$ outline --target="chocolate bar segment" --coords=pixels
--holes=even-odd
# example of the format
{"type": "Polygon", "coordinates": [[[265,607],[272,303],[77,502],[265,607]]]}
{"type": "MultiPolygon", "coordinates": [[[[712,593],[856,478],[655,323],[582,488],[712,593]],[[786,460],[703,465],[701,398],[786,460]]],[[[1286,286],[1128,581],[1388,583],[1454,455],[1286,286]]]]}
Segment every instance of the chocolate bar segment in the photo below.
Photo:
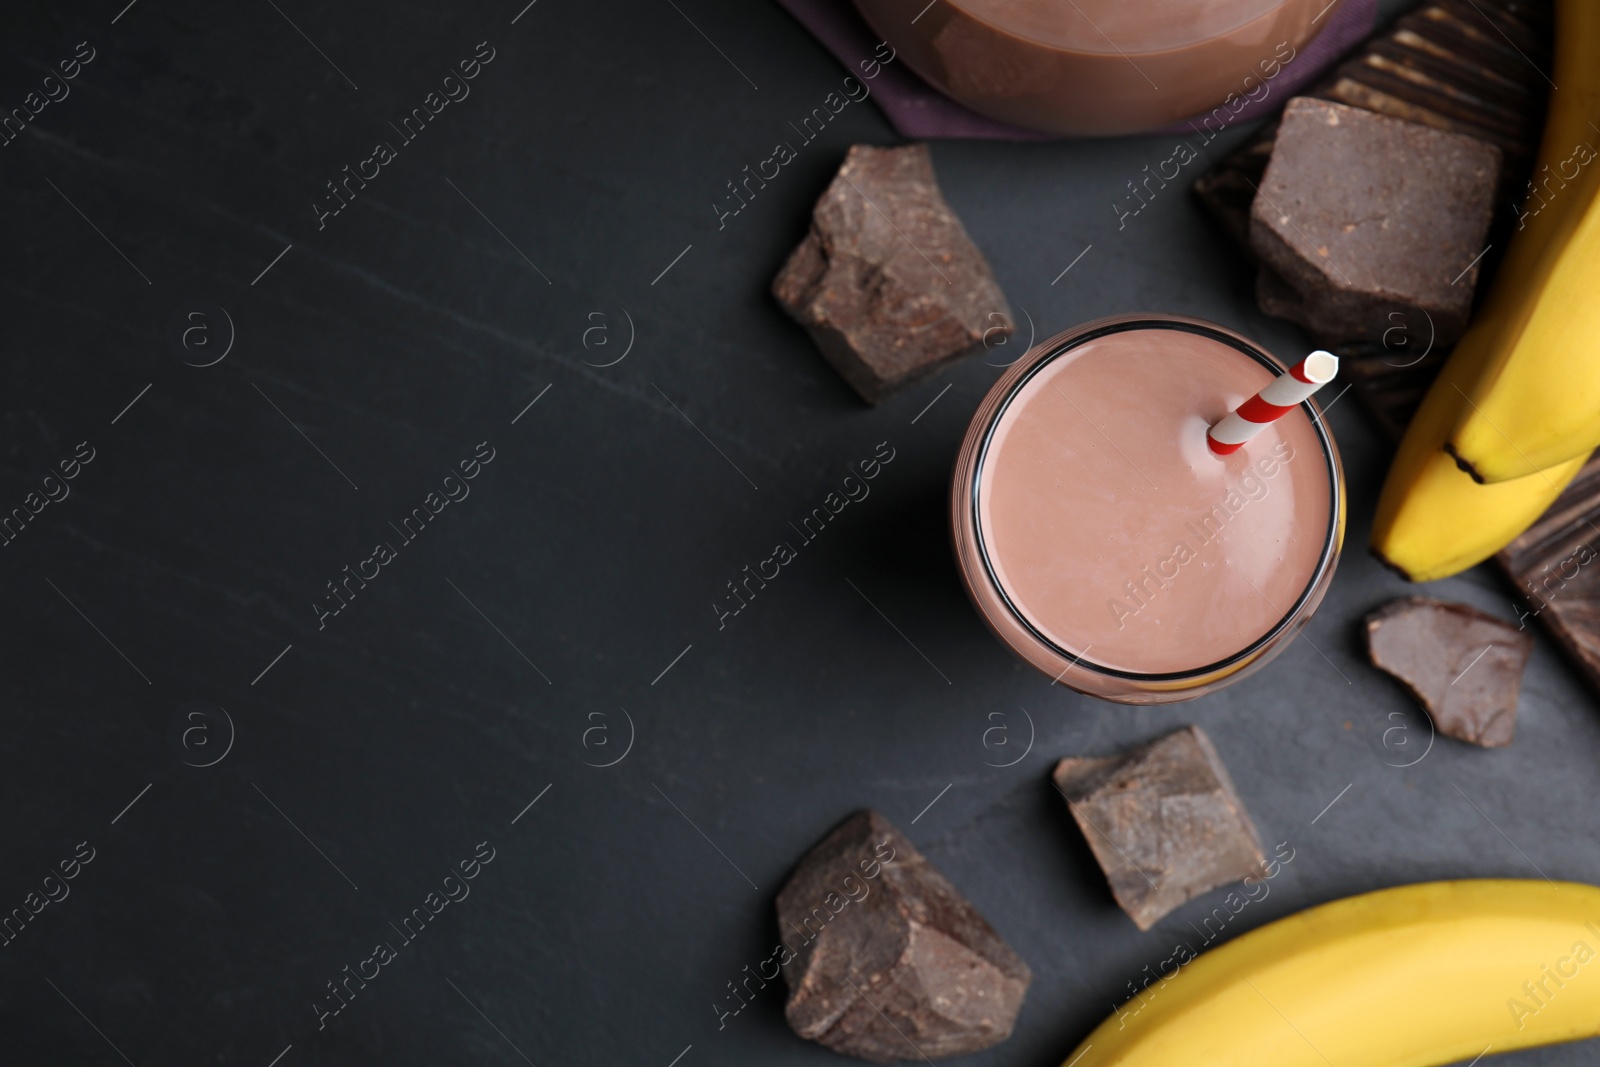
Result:
{"type": "Polygon", "coordinates": [[[1543,624],[1594,687],[1600,691],[1600,453],[1595,454],[1540,519],[1496,556],[1496,561],[1512,581],[1525,604],[1521,619],[1532,618],[1543,624]]]}

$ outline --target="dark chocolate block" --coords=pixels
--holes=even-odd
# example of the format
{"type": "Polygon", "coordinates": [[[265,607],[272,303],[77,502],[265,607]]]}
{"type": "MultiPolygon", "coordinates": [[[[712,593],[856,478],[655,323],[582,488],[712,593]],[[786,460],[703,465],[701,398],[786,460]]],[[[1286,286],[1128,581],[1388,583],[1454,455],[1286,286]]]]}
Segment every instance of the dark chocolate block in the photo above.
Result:
{"type": "Polygon", "coordinates": [[[833,182],[814,207],[810,230],[772,283],[773,294],[789,314],[802,324],[828,360],[869,404],[933,372],[943,364],[1003,340],[1014,329],[1010,309],[988,265],[939,191],[926,145],[916,144],[895,149],[853,145],[833,182]]]}
{"type": "MultiPolygon", "coordinates": [[[[1523,186],[1542,127],[1553,36],[1551,0],[1426,0],[1371,39],[1304,94],[1487,140],[1503,151],[1501,190],[1508,193],[1523,186]]],[[[1277,126],[1274,122],[1195,180],[1195,194],[1234,240],[1248,250],[1248,214],[1271,154],[1277,126]]],[[[1513,223],[1517,197],[1502,194],[1499,203],[1497,250],[1513,223]]],[[[1493,251],[1483,262],[1488,266],[1497,259],[1493,251]]]]}
{"type": "Polygon", "coordinates": [[[1374,665],[1399,679],[1428,713],[1440,733],[1486,747],[1504,746],[1512,742],[1521,676],[1534,645],[1531,634],[1472,607],[1420,597],[1406,597],[1388,603],[1367,617],[1365,627],[1369,656],[1374,665]]]}
{"type": "Polygon", "coordinates": [[[1526,604],[1525,618],[1536,618],[1566,651],[1594,688],[1600,691],[1600,533],[1600,453],[1595,454],[1540,519],[1495,557],[1526,604]]]}
{"type": "Polygon", "coordinates": [[[1032,975],[1028,967],[951,884],[881,814],[865,809],[844,821],[806,855],[776,900],[780,934],[795,956],[781,966],[790,990],[785,1016],[796,1033],[840,1053],[879,1063],[960,1055],[989,1047],[1009,1037],[1032,975]]]}
{"type": "Polygon", "coordinates": [[[1501,160],[1500,150],[1482,140],[1305,96],[1288,102],[1251,214],[1250,246],[1273,276],[1257,287],[1262,311],[1300,323],[1316,338],[1327,343],[1379,342],[1400,313],[1431,321],[1438,345],[1453,343],[1465,330],[1491,215],[1501,160]]]}
{"type": "Polygon", "coordinates": [[[1200,894],[1260,872],[1264,861],[1257,832],[1212,744],[1199,727],[1189,726],[1120,756],[1104,758],[1068,757],[1057,765],[1053,778],[1106,875],[1116,901],[1143,931],[1178,906],[1200,894]]]}

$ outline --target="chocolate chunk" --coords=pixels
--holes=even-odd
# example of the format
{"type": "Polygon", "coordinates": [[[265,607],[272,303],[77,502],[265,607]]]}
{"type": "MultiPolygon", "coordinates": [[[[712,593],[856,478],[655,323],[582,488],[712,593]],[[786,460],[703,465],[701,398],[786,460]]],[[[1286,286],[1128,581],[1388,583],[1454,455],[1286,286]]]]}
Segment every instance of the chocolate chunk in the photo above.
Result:
{"type": "Polygon", "coordinates": [[[1258,873],[1264,861],[1257,832],[1211,742],[1200,728],[1190,725],[1122,755],[1107,758],[1069,757],[1057,764],[1053,778],[1108,879],[1114,897],[1141,930],[1146,930],[1179,905],[1201,894],[1258,873]]]}
{"type": "MultiPolygon", "coordinates": [[[[1500,188],[1522,188],[1543,124],[1553,37],[1551,0],[1435,0],[1401,16],[1302,94],[1473,136],[1496,145],[1503,153],[1500,188]]],[[[1277,123],[1270,123],[1196,180],[1195,193],[1234,240],[1248,248],[1248,213],[1272,150],[1277,123]]],[[[1506,232],[1514,223],[1518,198],[1507,196],[1499,199],[1497,228],[1506,232]]]]}
{"type": "Polygon", "coordinates": [[[785,1016],[796,1033],[841,1053],[878,1063],[959,1055],[984,1049],[1008,1038],[1032,975],[1028,967],[961,895],[884,817],[865,809],[846,819],[804,857],[776,900],[780,933],[795,956],[782,967],[790,990],[785,1016]]]}
{"type": "Polygon", "coordinates": [[[1592,456],[1579,473],[1540,519],[1496,556],[1496,561],[1526,599],[1528,608],[1519,615],[1519,623],[1535,617],[1578,666],[1593,689],[1600,693],[1600,568],[1593,565],[1600,556],[1600,539],[1595,532],[1600,526],[1600,454],[1592,456]]]}
{"type": "Polygon", "coordinates": [[[1257,297],[1264,312],[1298,322],[1323,343],[1380,342],[1400,315],[1431,321],[1436,344],[1451,344],[1464,332],[1493,206],[1502,153],[1487,141],[1304,96],[1289,101],[1251,213],[1250,244],[1264,266],[1257,297]]]}
{"type": "Polygon", "coordinates": [[[1374,665],[1399,679],[1429,714],[1440,733],[1487,747],[1503,746],[1512,742],[1521,675],[1533,648],[1532,635],[1470,606],[1417,597],[1408,597],[1389,602],[1365,619],[1369,656],[1374,665]]]}
{"type": "Polygon", "coordinates": [[[772,292],[788,313],[804,326],[825,357],[870,404],[961,356],[1000,342],[1013,331],[1011,311],[988,265],[939,191],[926,145],[916,144],[898,148],[853,145],[833,182],[814,207],[810,230],[773,282],[772,292]]]}

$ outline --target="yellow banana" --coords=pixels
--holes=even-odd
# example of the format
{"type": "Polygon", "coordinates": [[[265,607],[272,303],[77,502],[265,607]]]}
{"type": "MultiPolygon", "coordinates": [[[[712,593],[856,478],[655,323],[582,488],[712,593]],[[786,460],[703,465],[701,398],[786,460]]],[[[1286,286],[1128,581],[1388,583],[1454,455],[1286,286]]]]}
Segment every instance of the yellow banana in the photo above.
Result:
{"type": "Polygon", "coordinates": [[[1600,288],[1600,5],[1590,0],[1560,0],[1556,14],[1555,82],[1535,177],[1540,192],[1529,198],[1524,228],[1516,232],[1485,308],[1451,359],[1462,358],[1462,349],[1482,345],[1490,350],[1471,381],[1459,383],[1471,401],[1463,405],[1445,445],[1479,480],[1503,483],[1587,454],[1600,443],[1600,288]]]}
{"type": "Polygon", "coordinates": [[[1245,934],[1153,981],[1105,1022],[1064,1062],[1075,1067],[1326,1067],[1331,1064],[1371,1067],[1431,1067],[1520,1048],[1570,1041],[1600,1034],[1600,888],[1571,883],[1509,880],[1474,880],[1420,884],[1375,892],[1322,905],[1245,934]]]}
{"type": "MultiPolygon", "coordinates": [[[[1496,427],[1527,421],[1501,413],[1491,398],[1514,350],[1526,355],[1534,350],[1517,346],[1537,306],[1552,323],[1559,306],[1538,300],[1557,267],[1569,262],[1558,253],[1579,250],[1572,240],[1581,231],[1592,239],[1600,238],[1600,211],[1588,211],[1600,188],[1600,161],[1591,161],[1537,213],[1530,214],[1511,244],[1489,297],[1436,379],[1406,433],[1382,491],[1371,538],[1373,552],[1412,580],[1427,581],[1449,576],[1490,557],[1532,524],[1580,469],[1593,441],[1545,469],[1524,463],[1518,476],[1480,485],[1443,451],[1462,426],[1483,427],[1507,447],[1496,427]],[[1481,417],[1486,403],[1494,407],[1496,415],[1481,417]]],[[[1587,0],[1559,0],[1556,71],[1562,88],[1553,91],[1540,154],[1541,167],[1557,168],[1580,140],[1600,144],[1600,132],[1589,124],[1600,114],[1600,4],[1587,0]]],[[[1594,275],[1600,282],[1600,257],[1596,257],[1594,275]]],[[[1600,439],[1600,411],[1596,412],[1596,437],[1600,439]]],[[[1573,307],[1586,303],[1562,295],[1573,307]]],[[[1600,322],[1592,335],[1600,347],[1600,322]]],[[[1529,338],[1549,336],[1543,327],[1529,338]]],[[[1592,370],[1600,376],[1600,358],[1592,370]]]]}
{"type": "MultiPolygon", "coordinates": [[[[1535,521],[1583,466],[1584,456],[1517,480],[1479,485],[1442,450],[1446,435],[1467,398],[1457,381],[1470,380],[1477,361],[1488,357],[1488,348],[1464,341],[1436,380],[1409,426],[1387,476],[1377,507],[1371,537],[1372,552],[1412,581],[1430,581],[1463,571],[1499,551],[1535,521]]],[[[1481,317],[1474,329],[1494,327],[1494,322],[1481,317]]]]}

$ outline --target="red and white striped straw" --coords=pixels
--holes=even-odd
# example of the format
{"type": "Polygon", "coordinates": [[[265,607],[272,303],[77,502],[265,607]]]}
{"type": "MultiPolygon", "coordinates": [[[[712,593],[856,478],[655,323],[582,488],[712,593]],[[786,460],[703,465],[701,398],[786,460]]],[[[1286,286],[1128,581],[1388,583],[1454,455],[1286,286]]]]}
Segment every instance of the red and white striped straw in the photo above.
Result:
{"type": "Polygon", "coordinates": [[[1312,353],[1287,373],[1282,375],[1208,429],[1207,439],[1210,449],[1214,454],[1225,455],[1235,452],[1260,432],[1265,426],[1286,414],[1315,393],[1337,375],[1339,359],[1327,351],[1318,350],[1312,353]]]}

